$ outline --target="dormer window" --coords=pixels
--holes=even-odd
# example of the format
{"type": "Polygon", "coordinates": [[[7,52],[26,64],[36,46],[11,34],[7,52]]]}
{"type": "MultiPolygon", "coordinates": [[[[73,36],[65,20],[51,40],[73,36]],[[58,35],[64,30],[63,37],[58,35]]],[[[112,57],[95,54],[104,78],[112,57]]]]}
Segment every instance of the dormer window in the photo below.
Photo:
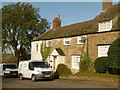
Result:
{"type": "Polygon", "coordinates": [[[100,22],[99,24],[99,28],[98,32],[109,31],[112,29],[112,20],[110,21],[100,22]]]}
{"type": "Polygon", "coordinates": [[[64,38],[64,45],[70,45],[71,41],[71,38],[64,38]]]}

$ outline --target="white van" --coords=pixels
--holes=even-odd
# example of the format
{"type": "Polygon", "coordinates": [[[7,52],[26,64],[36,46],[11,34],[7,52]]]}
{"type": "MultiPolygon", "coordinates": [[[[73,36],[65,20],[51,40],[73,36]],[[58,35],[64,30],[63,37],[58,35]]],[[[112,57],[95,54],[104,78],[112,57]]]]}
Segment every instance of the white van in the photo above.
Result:
{"type": "Polygon", "coordinates": [[[20,79],[23,80],[23,78],[29,78],[33,80],[31,81],[35,81],[39,79],[54,79],[54,76],[53,71],[49,66],[47,62],[38,60],[30,60],[28,61],[20,61],[19,63],[18,70],[18,74],[20,79]]]}
{"type": "Polygon", "coordinates": [[[16,66],[16,64],[10,64],[2,63],[4,64],[0,64],[0,75],[6,77],[14,76],[18,76],[18,70],[16,66]]]}

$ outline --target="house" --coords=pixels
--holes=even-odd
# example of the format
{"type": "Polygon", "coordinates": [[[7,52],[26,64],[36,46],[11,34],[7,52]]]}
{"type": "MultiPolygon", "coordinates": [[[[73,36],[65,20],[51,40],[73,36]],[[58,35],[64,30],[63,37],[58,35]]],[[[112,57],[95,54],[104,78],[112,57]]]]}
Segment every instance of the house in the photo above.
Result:
{"type": "Polygon", "coordinates": [[[90,58],[93,62],[99,57],[107,56],[108,49],[110,45],[114,40],[120,36],[120,4],[115,4],[113,5],[111,0],[108,2],[102,2],[102,12],[97,16],[95,18],[88,21],[83,22],[65,26],[61,27],[61,23],[60,14],[59,16],[54,18],[53,23],[53,27],[52,29],[33,39],[33,40],[31,43],[32,48],[31,49],[31,59],[37,59],[39,60],[46,59],[53,69],[56,69],[58,64],[62,63],[66,65],[70,68],[72,72],[76,72],[80,70],[80,68],[79,64],[81,60],[81,56],[83,52],[84,52],[88,53],[90,58]],[[43,55],[45,58],[45,55],[47,55],[45,59],[44,57],[43,59],[43,55]]]}

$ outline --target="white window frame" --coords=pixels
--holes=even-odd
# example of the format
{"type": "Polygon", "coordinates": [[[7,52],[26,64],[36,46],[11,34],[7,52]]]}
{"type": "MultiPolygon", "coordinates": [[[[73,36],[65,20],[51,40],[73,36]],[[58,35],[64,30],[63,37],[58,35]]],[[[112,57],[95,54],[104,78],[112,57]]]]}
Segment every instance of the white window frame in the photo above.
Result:
{"type": "Polygon", "coordinates": [[[99,28],[98,32],[109,31],[112,29],[112,20],[108,21],[102,22],[99,23],[99,28]]]}
{"type": "Polygon", "coordinates": [[[107,55],[109,47],[111,46],[109,45],[99,45],[98,48],[98,57],[107,57],[109,55],[107,55]]]}
{"type": "Polygon", "coordinates": [[[51,40],[47,40],[46,43],[46,47],[50,47],[51,45],[51,40]]]}
{"type": "Polygon", "coordinates": [[[71,38],[64,38],[64,45],[70,45],[71,43],[71,38]]]}
{"type": "Polygon", "coordinates": [[[73,55],[72,58],[72,67],[70,68],[77,70],[79,70],[80,65],[79,67],[80,63],[79,65],[80,61],[80,56],[76,55],[73,55]]]}
{"type": "Polygon", "coordinates": [[[82,36],[77,36],[77,44],[84,44],[86,40],[81,39],[84,38],[88,38],[84,35],[80,35],[82,36]]]}

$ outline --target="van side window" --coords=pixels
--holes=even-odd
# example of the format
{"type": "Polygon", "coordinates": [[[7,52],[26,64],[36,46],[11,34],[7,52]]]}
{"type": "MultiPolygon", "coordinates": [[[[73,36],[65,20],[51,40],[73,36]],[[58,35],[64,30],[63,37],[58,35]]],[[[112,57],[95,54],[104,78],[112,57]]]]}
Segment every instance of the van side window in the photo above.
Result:
{"type": "Polygon", "coordinates": [[[34,68],[31,62],[29,64],[29,68],[30,70],[34,70],[34,68]]]}

